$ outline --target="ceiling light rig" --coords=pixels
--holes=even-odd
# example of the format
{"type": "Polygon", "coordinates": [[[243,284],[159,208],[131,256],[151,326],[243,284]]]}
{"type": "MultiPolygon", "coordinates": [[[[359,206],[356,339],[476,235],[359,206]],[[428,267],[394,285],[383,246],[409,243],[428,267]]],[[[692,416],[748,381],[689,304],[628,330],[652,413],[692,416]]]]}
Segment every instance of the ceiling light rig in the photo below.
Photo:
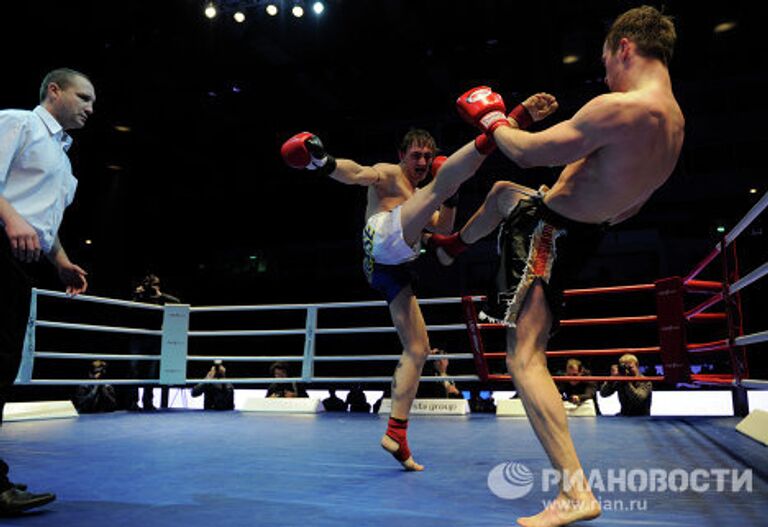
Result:
{"type": "Polygon", "coordinates": [[[308,13],[317,19],[325,13],[327,6],[324,0],[207,0],[203,5],[203,15],[210,20],[222,18],[233,20],[239,24],[265,14],[270,18],[275,17],[282,12],[290,13],[293,18],[300,19],[305,18],[308,13]]]}

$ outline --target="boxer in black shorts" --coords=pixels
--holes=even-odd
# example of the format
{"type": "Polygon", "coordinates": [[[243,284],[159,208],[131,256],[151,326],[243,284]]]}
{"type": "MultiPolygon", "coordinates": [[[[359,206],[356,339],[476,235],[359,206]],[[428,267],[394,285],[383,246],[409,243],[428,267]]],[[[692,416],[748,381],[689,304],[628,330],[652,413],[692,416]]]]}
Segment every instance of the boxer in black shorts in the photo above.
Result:
{"type": "Polygon", "coordinates": [[[516,325],[518,315],[531,287],[537,279],[541,282],[549,308],[553,316],[552,333],[557,329],[562,309],[565,285],[580,271],[587,259],[595,253],[608,225],[583,223],[566,218],[548,208],[543,201],[543,196],[533,196],[520,200],[502,225],[499,235],[500,265],[496,282],[498,303],[504,308],[503,322],[512,326],[516,325]]]}
{"type": "MultiPolygon", "coordinates": [[[[676,37],[673,21],[652,7],[644,6],[624,12],[613,23],[604,41],[602,57],[606,72],[605,81],[612,92],[591,99],[569,119],[536,133],[522,131],[516,119],[509,119],[494,105],[486,104],[489,98],[483,86],[461,98],[459,108],[463,118],[493,137],[500,151],[522,168],[541,166],[565,166],[553,186],[540,198],[542,205],[516,208],[521,199],[536,192],[509,182],[496,182],[483,205],[459,233],[438,241],[444,262],[459,253],[463,245],[471,244],[490,233],[512,214],[525,214],[525,218],[511,219],[513,229],[525,233],[522,223],[535,228],[532,234],[548,242],[555,260],[549,262],[549,255],[524,255],[542,276],[534,276],[528,288],[517,300],[509,300],[515,325],[507,330],[507,365],[532,426],[560,479],[558,495],[537,515],[516,519],[524,527],[553,527],[598,517],[602,510],[591,490],[572,441],[561,398],[546,365],[546,347],[558,313],[553,291],[560,288],[560,270],[569,258],[580,258],[580,239],[590,239],[606,224],[615,224],[636,214],[653,193],[672,175],[683,144],[685,120],[673,93],[668,67],[676,37]],[[559,250],[563,259],[557,264],[559,250]]],[[[528,235],[508,237],[506,255],[512,261],[515,253],[522,254],[528,235]]],[[[515,281],[519,263],[503,262],[507,282],[515,281]]]]}

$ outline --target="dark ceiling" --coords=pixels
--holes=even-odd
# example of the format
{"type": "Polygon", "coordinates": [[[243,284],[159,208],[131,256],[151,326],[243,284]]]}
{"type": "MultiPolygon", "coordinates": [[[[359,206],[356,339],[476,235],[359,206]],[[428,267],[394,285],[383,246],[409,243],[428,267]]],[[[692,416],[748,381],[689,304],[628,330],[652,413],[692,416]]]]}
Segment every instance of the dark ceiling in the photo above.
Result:
{"type": "MultiPolygon", "coordinates": [[[[244,24],[236,24],[226,12],[214,20],[205,19],[201,0],[84,1],[16,2],[0,15],[0,44],[5,51],[0,107],[33,108],[40,79],[50,69],[64,65],[89,73],[97,88],[96,112],[85,130],[79,131],[71,155],[80,186],[76,202],[67,214],[61,235],[72,257],[90,270],[93,293],[125,297],[135,279],[148,269],[162,274],[168,290],[194,303],[341,300],[370,296],[359,270],[365,191],[285,168],[278,156],[279,144],[297,130],[316,131],[333,154],[367,163],[396,160],[396,142],[412,126],[431,130],[448,153],[475,135],[455,116],[456,95],[476,84],[491,84],[511,103],[536,90],[557,95],[562,105],[555,120],[568,118],[586,100],[604,91],[600,58],[603,35],[612,18],[638,2],[562,0],[525,3],[500,0],[328,0],[325,14],[296,19],[284,13],[271,19],[249,1],[244,24]],[[562,63],[568,53],[581,57],[575,64],[562,63]]],[[[763,156],[768,147],[765,95],[768,90],[763,18],[755,12],[755,2],[702,3],[670,0],[664,9],[676,18],[679,40],[672,68],[676,93],[687,118],[686,145],[676,174],[636,218],[621,226],[606,249],[607,282],[624,282],[683,272],[714,245],[716,225],[732,226],[767,189],[763,156]],[[715,34],[714,27],[725,20],[737,22],[731,31],[715,34]]],[[[497,153],[462,191],[461,218],[466,218],[497,178],[506,177],[532,184],[554,180],[555,170],[521,171],[497,153]]],[[[459,277],[462,269],[449,271],[429,292],[455,294],[484,280],[459,277]]],[[[471,254],[464,270],[480,275],[494,258],[483,245],[471,254]]],[[[754,247],[765,247],[765,235],[755,228],[747,233],[754,247]]]]}

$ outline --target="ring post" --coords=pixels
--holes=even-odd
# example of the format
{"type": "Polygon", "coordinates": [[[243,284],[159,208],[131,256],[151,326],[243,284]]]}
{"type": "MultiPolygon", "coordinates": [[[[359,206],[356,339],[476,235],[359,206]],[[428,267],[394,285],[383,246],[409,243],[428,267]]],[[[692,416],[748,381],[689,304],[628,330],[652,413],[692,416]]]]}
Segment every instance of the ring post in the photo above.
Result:
{"type": "Polygon", "coordinates": [[[658,330],[664,373],[665,382],[674,384],[690,382],[690,365],[687,354],[687,342],[683,296],[684,291],[682,278],[678,277],[671,277],[655,281],[658,330]]]}
{"type": "Polygon", "coordinates": [[[37,291],[34,287],[31,292],[30,307],[25,337],[22,355],[22,359],[15,383],[18,384],[28,384],[31,380],[34,367],[35,337],[35,331],[37,316],[37,291]]]}
{"type": "Polygon", "coordinates": [[[476,371],[481,382],[487,382],[489,378],[489,372],[482,339],[478,323],[476,310],[471,296],[466,296],[461,298],[470,345],[474,360],[476,371]]]}
{"type": "Polygon", "coordinates": [[[735,341],[741,332],[741,318],[738,304],[739,298],[739,292],[731,294],[729,284],[736,282],[738,278],[738,265],[734,239],[732,245],[732,256],[734,260],[734,269],[729,268],[727,243],[725,237],[721,240],[721,249],[723,281],[723,296],[727,321],[729,352],[734,378],[734,383],[731,389],[734,416],[745,417],[749,414],[749,404],[747,391],[745,387],[741,386],[741,381],[746,375],[746,353],[743,347],[736,348],[735,341]]]}
{"type": "Polygon", "coordinates": [[[185,385],[187,381],[186,367],[187,363],[190,306],[186,304],[166,304],[163,309],[162,341],[161,346],[160,375],[160,384],[164,386],[173,385],[185,385]]]}
{"type": "Polygon", "coordinates": [[[318,308],[314,305],[307,308],[306,326],[303,361],[302,366],[302,382],[311,382],[314,375],[315,341],[317,326],[317,316],[318,308]]]}

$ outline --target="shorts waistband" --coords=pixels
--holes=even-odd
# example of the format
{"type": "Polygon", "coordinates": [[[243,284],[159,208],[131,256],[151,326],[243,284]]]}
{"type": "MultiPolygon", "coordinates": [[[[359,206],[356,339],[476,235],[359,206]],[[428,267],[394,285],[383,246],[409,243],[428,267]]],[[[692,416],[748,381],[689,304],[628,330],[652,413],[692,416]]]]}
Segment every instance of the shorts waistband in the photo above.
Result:
{"type": "Polygon", "coordinates": [[[582,222],[568,218],[552,210],[544,203],[543,198],[538,196],[528,198],[535,206],[541,218],[558,229],[588,230],[605,231],[609,226],[609,222],[597,223],[590,223],[582,222]]]}

